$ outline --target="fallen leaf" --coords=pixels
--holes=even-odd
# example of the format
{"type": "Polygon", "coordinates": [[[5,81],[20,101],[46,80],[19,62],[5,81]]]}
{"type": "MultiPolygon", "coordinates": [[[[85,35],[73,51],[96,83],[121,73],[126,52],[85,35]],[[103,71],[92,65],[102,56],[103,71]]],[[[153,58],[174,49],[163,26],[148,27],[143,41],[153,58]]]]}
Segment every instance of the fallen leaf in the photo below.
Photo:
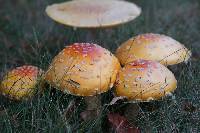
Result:
{"type": "Polygon", "coordinates": [[[125,117],[118,114],[112,113],[114,114],[109,114],[107,115],[108,117],[109,122],[111,123],[112,127],[115,131],[117,133],[140,133],[141,131],[139,129],[132,125],[130,123],[125,117]]]}

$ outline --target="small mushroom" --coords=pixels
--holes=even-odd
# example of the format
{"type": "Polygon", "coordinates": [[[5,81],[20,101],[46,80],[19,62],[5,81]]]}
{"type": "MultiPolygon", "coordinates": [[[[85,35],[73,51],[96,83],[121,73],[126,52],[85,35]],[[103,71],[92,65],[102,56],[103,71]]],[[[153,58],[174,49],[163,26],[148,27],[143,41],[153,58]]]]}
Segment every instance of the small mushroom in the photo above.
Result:
{"type": "Polygon", "coordinates": [[[136,60],[132,62],[125,65],[119,72],[117,78],[116,85],[115,83],[116,89],[116,94],[119,96],[124,96],[128,98],[129,100],[133,100],[146,101],[159,99],[164,96],[171,93],[172,92],[176,89],[176,84],[177,82],[172,72],[169,70],[164,66],[154,61],[146,60],[136,60]]]}
{"type": "Polygon", "coordinates": [[[137,59],[141,59],[158,61],[160,63],[167,66],[176,64],[180,63],[184,61],[187,62],[191,55],[191,52],[183,45],[170,37],[164,35],[149,33],[145,33],[147,34],[142,34],[132,38],[125,42],[118,48],[116,52],[116,56],[119,60],[122,65],[124,65],[137,59]]]}
{"type": "Polygon", "coordinates": [[[34,93],[36,90],[36,85],[38,82],[39,77],[41,76],[43,71],[39,68],[34,66],[28,65],[23,65],[25,66],[18,67],[8,72],[4,77],[2,83],[1,81],[0,90],[1,94],[5,95],[3,96],[8,96],[8,98],[15,100],[19,100],[26,99],[34,95],[34,93]]]}
{"type": "MultiPolygon", "coordinates": [[[[115,81],[117,73],[120,68],[120,64],[118,60],[112,53],[105,49],[95,44],[89,43],[74,43],[73,45],[67,46],[54,58],[50,66],[45,75],[45,78],[48,83],[66,93],[78,96],[82,96],[86,98],[88,102],[92,103],[92,98],[95,102],[94,97],[101,93],[106,92],[111,88],[112,88],[115,81]]],[[[94,105],[88,104],[88,110],[95,109],[99,108],[101,106],[93,104],[94,105]]]]}
{"type": "MultiPolygon", "coordinates": [[[[157,62],[148,60],[136,60],[127,64],[119,71],[115,85],[116,91],[116,95],[126,97],[127,99],[131,101],[142,102],[148,102],[152,100],[157,100],[167,95],[171,95],[174,90],[176,89],[177,83],[177,82],[172,72],[167,68],[161,64],[157,62]]],[[[130,105],[135,109],[137,105],[135,104],[130,105]]]]}
{"type": "Polygon", "coordinates": [[[96,33],[95,29],[100,28],[111,27],[125,23],[130,21],[134,19],[140,15],[141,11],[141,10],[138,6],[133,3],[128,2],[120,0],[76,0],[74,1],[70,1],[66,2],[47,6],[46,11],[47,15],[53,19],[54,20],[62,24],[63,24],[77,28],[77,27],[82,28],[91,28],[94,30],[91,30],[90,34],[90,38],[85,41],[90,41],[94,37],[96,33]]]}

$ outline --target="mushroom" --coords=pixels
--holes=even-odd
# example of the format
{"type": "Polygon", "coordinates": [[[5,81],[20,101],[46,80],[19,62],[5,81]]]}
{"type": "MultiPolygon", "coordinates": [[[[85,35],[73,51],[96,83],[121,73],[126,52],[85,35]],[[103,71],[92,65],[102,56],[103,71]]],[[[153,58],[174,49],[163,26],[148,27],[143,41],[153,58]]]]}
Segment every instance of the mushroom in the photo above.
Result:
{"type": "Polygon", "coordinates": [[[183,45],[170,37],[164,35],[149,33],[145,33],[147,34],[142,34],[132,38],[125,42],[118,48],[116,52],[116,56],[119,60],[122,65],[124,65],[137,59],[141,59],[158,61],[159,62],[164,65],[169,66],[167,65],[172,65],[180,63],[184,61],[187,62],[191,55],[191,52],[183,45]]]}
{"type": "Polygon", "coordinates": [[[63,24],[77,28],[77,27],[82,28],[93,28],[90,33],[89,36],[86,41],[89,41],[95,38],[93,38],[96,33],[95,28],[99,28],[112,27],[116,25],[119,25],[130,21],[134,19],[140,15],[141,11],[141,9],[133,3],[128,2],[120,0],[77,0],[73,1],[70,1],[62,3],[50,5],[51,6],[47,6],[46,11],[47,15],[53,19],[54,20],[62,24],[63,24]]]}
{"type": "Polygon", "coordinates": [[[88,110],[96,110],[101,106],[97,104],[100,103],[97,95],[106,92],[111,88],[112,88],[115,81],[117,73],[120,68],[120,64],[118,60],[112,53],[96,44],[88,43],[75,43],[65,47],[53,60],[50,66],[45,75],[46,81],[51,85],[66,93],[78,96],[83,96],[86,100],[86,104],[89,103],[87,109],[88,110]],[[94,101],[99,101],[95,104],[94,101]]]}
{"type": "Polygon", "coordinates": [[[18,67],[10,71],[4,76],[3,80],[0,85],[0,91],[4,96],[8,96],[8,98],[15,100],[17,100],[28,99],[28,98],[33,96],[35,91],[36,91],[36,85],[38,82],[39,77],[41,76],[43,71],[39,68],[34,66],[28,65],[23,65],[25,66],[18,67]]]}
{"type": "Polygon", "coordinates": [[[150,100],[159,99],[164,96],[171,93],[172,92],[176,89],[176,84],[177,82],[172,72],[167,69],[166,67],[159,63],[154,61],[146,60],[136,60],[134,61],[129,63],[124,66],[119,72],[117,78],[116,85],[115,83],[116,90],[116,94],[119,96],[125,96],[130,100],[148,101],[150,100]]]}
{"type": "MultiPolygon", "coordinates": [[[[115,85],[116,90],[116,95],[119,96],[126,97],[129,101],[142,102],[148,102],[152,100],[156,100],[160,99],[165,96],[170,95],[172,95],[172,92],[176,89],[177,83],[175,77],[171,71],[167,68],[161,64],[157,62],[148,60],[143,60],[139,59],[141,60],[136,60],[132,62],[128,63],[119,71],[115,85]]],[[[128,110],[134,109],[134,110],[130,112],[135,111],[132,116],[133,118],[136,114],[136,110],[138,109],[137,104],[131,104],[128,110]]]]}

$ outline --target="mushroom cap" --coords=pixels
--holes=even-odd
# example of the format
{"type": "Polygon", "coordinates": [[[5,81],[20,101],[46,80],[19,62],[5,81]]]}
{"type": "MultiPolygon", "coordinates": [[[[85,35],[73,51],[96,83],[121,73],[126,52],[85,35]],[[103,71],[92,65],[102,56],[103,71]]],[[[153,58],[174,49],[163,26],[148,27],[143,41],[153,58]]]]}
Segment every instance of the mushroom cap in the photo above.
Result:
{"type": "Polygon", "coordinates": [[[189,59],[191,55],[191,52],[183,45],[170,37],[164,35],[149,33],[145,33],[147,34],[142,34],[132,38],[125,42],[118,48],[116,52],[116,56],[119,60],[122,65],[124,65],[129,62],[131,62],[137,59],[141,59],[158,61],[160,63],[167,66],[168,65],[172,65],[180,63],[189,59]]]}
{"type": "Polygon", "coordinates": [[[116,85],[115,83],[116,90],[116,94],[119,96],[124,96],[128,98],[130,100],[149,101],[150,100],[159,99],[164,96],[169,94],[176,89],[177,82],[172,72],[167,69],[166,67],[159,63],[154,61],[146,60],[136,60],[132,62],[125,65],[119,72],[117,76],[116,85]]]}
{"type": "Polygon", "coordinates": [[[73,45],[67,46],[54,58],[48,70],[45,75],[45,78],[48,83],[64,92],[74,95],[81,96],[91,96],[105,92],[112,88],[115,81],[117,73],[120,68],[120,64],[118,60],[112,53],[105,49],[95,44],[87,43],[74,43],[73,45]]]}
{"type": "Polygon", "coordinates": [[[1,83],[0,88],[0,92],[4,95],[9,97],[10,99],[19,100],[27,98],[33,96],[33,95],[35,91],[35,87],[37,83],[39,76],[43,75],[42,74],[42,70],[37,67],[29,65],[23,65],[25,66],[18,67],[8,72],[4,77],[2,82],[1,83]]]}
{"type": "Polygon", "coordinates": [[[47,15],[59,23],[75,27],[90,28],[105,27],[109,27],[120,24],[125,23],[134,19],[141,14],[141,10],[139,7],[132,3],[124,1],[118,0],[74,0],[76,1],[71,1],[58,4],[54,4],[47,7],[46,10],[47,15]]]}

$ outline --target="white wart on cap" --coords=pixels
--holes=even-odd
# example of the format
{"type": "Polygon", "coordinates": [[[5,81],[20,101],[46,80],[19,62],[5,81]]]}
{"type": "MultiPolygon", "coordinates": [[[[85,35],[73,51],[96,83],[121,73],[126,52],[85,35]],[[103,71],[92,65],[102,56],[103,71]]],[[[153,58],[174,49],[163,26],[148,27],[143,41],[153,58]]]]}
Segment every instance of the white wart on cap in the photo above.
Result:
{"type": "Polygon", "coordinates": [[[116,88],[116,94],[119,96],[125,96],[130,100],[149,101],[147,100],[159,99],[164,96],[172,93],[176,88],[177,82],[172,72],[170,71],[164,66],[154,61],[142,60],[137,60],[127,64],[119,71],[116,82],[115,86],[116,88]]]}
{"type": "Polygon", "coordinates": [[[85,43],[75,43],[69,46],[68,46],[59,53],[53,60],[46,74],[45,79],[53,86],[65,92],[73,95],[86,96],[91,96],[105,92],[109,90],[113,85],[116,79],[117,72],[120,68],[120,64],[118,60],[112,53],[105,49],[95,44],[85,43]]]}
{"type": "Polygon", "coordinates": [[[117,49],[116,54],[117,57],[122,65],[124,65],[129,62],[131,62],[138,59],[152,60],[157,61],[164,65],[172,65],[180,63],[184,61],[186,62],[190,57],[191,56],[191,52],[183,45],[170,37],[164,35],[149,33],[145,33],[147,34],[142,34],[132,38],[125,42],[117,49]]]}
{"type": "Polygon", "coordinates": [[[71,1],[58,4],[54,4],[47,7],[46,10],[47,15],[57,22],[67,25],[75,27],[91,28],[104,27],[111,27],[115,25],[117,25],[128,22],[134,19],[141,14],[141,10],[139,7],[132,3],[120,0],[73,0],[75,1],[71,1]]]}
{"type": "Polygon", "coordinates": [[[34,93],[36,90],[36,84],[38,83],[38,79],[42,74],[43,71],[37,67],[29,65],[23,65],[25,66],[18,67],[8,72],[4,77],[2,83],[1,81],[0,90],[1,94],[7,96],[12,99],[17,100],[25,99],[34,95],[34,93]]]}

